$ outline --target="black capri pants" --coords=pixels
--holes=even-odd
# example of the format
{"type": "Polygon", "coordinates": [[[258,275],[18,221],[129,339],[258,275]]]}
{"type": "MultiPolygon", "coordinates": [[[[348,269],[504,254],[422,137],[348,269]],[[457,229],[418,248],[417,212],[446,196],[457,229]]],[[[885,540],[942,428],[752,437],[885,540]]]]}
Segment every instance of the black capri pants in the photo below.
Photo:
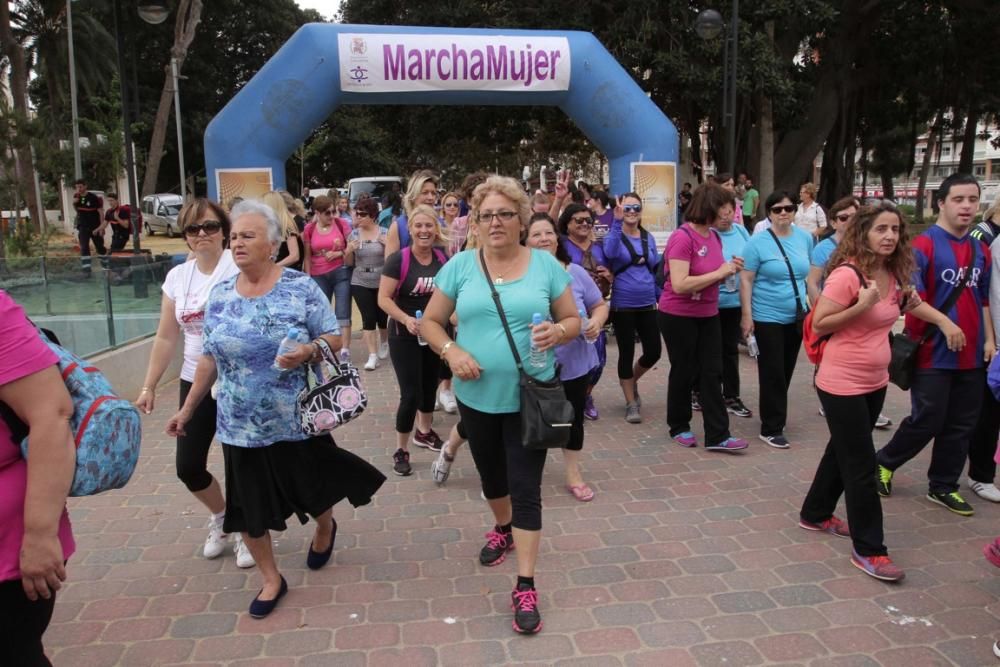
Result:
{"type": "Polygon", "coordinates": [[[24,592],[21,579],[0,582],[0,623],[4,629],[0,636],[0,662],[6,665],[22,667],[51,667],[51,663],[45,655],[42,639],[51,619],[54,609],[56,594],[52,593],[49,599],[40,598],[36,601],[31,601],[24,592]]]}
{"type": "Polygon", "coordinates": [[[587,392],[590,382],[590,374],[588,373],[580,377],[562,381],[566,397],[573,407],[574,411],[574,416],[570,432],[569,442],[564,449],[574,451],[582,451],[584,436],[584,414],[587,392]]]}
{"type": "Polygon", "coordinates": [[[400,392],[400,400],[396,414],[395,427],[397,433],[409,433],[413,428],[417,412],[433,413],[441,359],[428,345],[424,346],[419,345],[415,336],[397,333],[403,326],[394,321],[390,331],[389,343],[390,357],[396,374],[400,392]]]}
{"type": "MultiPolygon", "coordinates": [[[[214,477],[207,471],[207,458],[216,431],[217,405],[215,399],[207,394],[195,409],[191,418],[185,426],[186,435],[177,437],[176,460],[176,472],[178,477],[193,494],[206,489],[211,483],[214,477]]],[[[193,383],[180,379],[180,406],[183,407],[193,383]]]]}
{"type": "Polygon", "coordinates": [[[483,492],[486,498],[492,500],[510,496],[512,507],[512,527],[524,530],[537,531],[542,529],[541,511],[542,507],[540,490],[547,450],[524,448],[520,438],[520,413],[485,413],[458,402],[461,423],[467,432],[470,450],[480,477],[483,492]]]}
{"type": "Polygon", "coordinates": [[[618,367],[618,377],[622,380],[632,379],[633,375],[633,363],[635,351],[635,338],[637,333],[642,346],[642,355],[637,362],[644,368],[651,369],[660,358],[662,349],[659,330],[657,325],[655,305],[645,308],[612,310],[611,315],[615,336],[619,350],[618,367]]]}
{"type": "Polygon", "coordinates": [[[351,294],[357,306],[362,318],[362,330],[369,331],[387,328],[387,314],[377,305],[378,288],[370,288],[351,284],[351,294]]]}

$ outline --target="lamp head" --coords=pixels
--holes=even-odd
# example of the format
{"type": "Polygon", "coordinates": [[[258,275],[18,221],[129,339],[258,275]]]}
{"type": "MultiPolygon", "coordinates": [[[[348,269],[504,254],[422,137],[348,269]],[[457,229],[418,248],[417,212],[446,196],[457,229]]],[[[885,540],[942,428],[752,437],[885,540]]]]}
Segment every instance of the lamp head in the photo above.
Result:
{"type": "Polygon", "coordinates": [[[170,10],[166,0],[139,0],[137,6],[139,16],[146,22],[150,24],[156,25],[160,24],[166,20],[170,12],[170,10]]]}
{"type": "Polygon", "coordinates": [[[724,22],[720,13],[713,9],[706,9],[699,13],[696,19],[694,27],[696,33],[701,39],[708,40],[712,40],[718,37],[722,33],[724,26],[724,22]]]}

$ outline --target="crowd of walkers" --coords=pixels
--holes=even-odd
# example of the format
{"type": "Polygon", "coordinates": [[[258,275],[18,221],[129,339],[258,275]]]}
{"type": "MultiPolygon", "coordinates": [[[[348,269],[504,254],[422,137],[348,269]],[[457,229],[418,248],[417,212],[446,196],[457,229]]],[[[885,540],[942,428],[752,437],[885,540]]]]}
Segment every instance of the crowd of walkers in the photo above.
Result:
{"type": "MultiPolygon", "coordinates": [[[[683,447],[739,455],[752,445],[730,430],[730,418],[753,418],[741,395],[740,345],[757,361],[759,440],[777,450],[788,450],[789,390],[806,333],[826,346],[812,373],[830,437],[800,511],[799,526],[852,540],[851,562],[867,574],[891,582],[905,575],[887,554],[880,497],[891,496],[893,474],[933,439],[927,499],[961,516],[974,512],[958,488],[968,458],[970,489],[981,498],[1000,503],[993,460],[1000,421],[985,372],[995,352],[1000,278],[993,272],[998,230],[990,216],[970,235],[979,204],[979,184],[969,175],[951,175],[938,189],[939,218],[928,230],[911,240],[903,215],[889,201],[867,206],[848,196],[824,211],[811,184],[766,196],[762,221],[753,221],[758,196],[749,180],[722,174],[687,194],[681,223],[661,250],[643,223],[643,199],[638,193],[610,194],[560,178],[554,194],[529,196],[513,178],[471,173],[456,192],[442,192],[437,174],[419,170],[399,200],[385,207],[364,197],[350,211],[333,198],[315,197],[311,221],[284,192],[238,203],[230,212],[203,198],[187,203],[178,219],[192,254],[165,278],[160,322],[138,404],[147,414],[155,408],[157,387],[178,345],[184,346],[178,409],[166,428],[177,440],[177,475],[210,514],[203,555],[218,558],[232,541],[238,567],[258,567],[263,585],[248,609],[256,619],[269,615],[289,589],[272,551],[269,531],[283,531],[290,516],[317,524],[305,559],[309,569],[323,568],[332,554],[337,530],[332,508],[344,498],[356,507],[368,503],[386,479],[374,466],[340,447],[329,435],[309,436],[301,427],[297,396],[306,383],[306,370],[328,348],[349,362],[352,299],[361,315],[367,372],[389,356],[399,387],[391,472],[411,476],[410,445],[438,453],[431,467],[434,482],[445,485],[461,445],[467,442],[492,519],[478,561],[494,567],[514,551],[518,573],[511,596],[514,631],[533,634],[543,627],[534,576],[542,530],[542,478],[547,451],[523,446],[518,382],[521,370],[540,380],[559,379],[574,414],[563,458],[566,492],[582,503],[596,499],[581,463],[587,420],[618,418],[635,425],[643,420],[639,380],[658,364],[664,344],[669,361],[665,439],[683,447]],[[889,382],[890,334],[901,316],[918,347],[910,392],[912,408],[886,446],[876,452],[871,431],[892,425],[881,412],[889,382]],[[598,406],[592,393],[602,376],[612,331],[623,404],[598,406]],[[225,486],[206,469],[212,439],[222,442],[225,486]],[[436,408],[459,415],[446,440],[432,427],[436,408]],[[276,350],[291,326],[304,333],[303,341],[276,357],[276,350]],[[833,514],[843,494],[848,521],[833,514]],[[695,435],[694,415],[701,412],[703,438],[695,435]]],[[[6,352],[0,374],[0,398],[17,409],[21,402],[11,389],[38,368],[9,364],[6,352]]],[[[18,571],[1,540],[4,574],[18,571]]],[[[987,547],[987,557],[1000,566],[999,541],[987,547]]],[[[72,536],[60,528],[65,558],[72,552],[72,536]]],[[[48,525],[55,530],[59,513],[48,512],[48,525]]]]}

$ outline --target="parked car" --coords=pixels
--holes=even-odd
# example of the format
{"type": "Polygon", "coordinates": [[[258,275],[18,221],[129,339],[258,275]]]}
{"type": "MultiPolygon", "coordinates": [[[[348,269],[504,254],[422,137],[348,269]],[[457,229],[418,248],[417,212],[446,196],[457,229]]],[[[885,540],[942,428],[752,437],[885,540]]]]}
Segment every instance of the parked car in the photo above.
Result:
{"type": "Polygon", "coordinates": [[[171,238],[180,233],[178,221],[178,215],[184,203],[182,198],[175,194],[168,193],[150,195],[143,198],[141,209],[144,220],[144,230],[147,235],[153,235],[157,232],[162,232],[171,238]]]}
{"type": "Polygon", "coordinates": [[[405,180],[397,176],[379,176],[375,177],[363,177],[350,179],[348,183],[348,194],[349,204],[352,211],[363,193],[367,194],[381,203],[382,196],[391,191],[393,182],[399,184],[401,193],[405,191],[405,180]]]}

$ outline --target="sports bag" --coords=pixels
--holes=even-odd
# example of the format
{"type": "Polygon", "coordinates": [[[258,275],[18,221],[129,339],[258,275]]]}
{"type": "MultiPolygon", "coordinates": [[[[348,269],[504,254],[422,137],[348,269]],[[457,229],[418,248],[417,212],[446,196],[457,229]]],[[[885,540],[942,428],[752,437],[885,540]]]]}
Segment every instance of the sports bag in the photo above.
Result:
{"type": "Polygon", "coordinates": [[[327,433],[358,416],[365,410],[368,400],[357,369],[348,363],[339,361],[323,338],[317,338],[315,342],[319,345],[322,356],[321,362],[316,365],[319,369],[318,375],[311,364],[307,366],[307,386],[299,395],[301,425],[304,432],[312,436],[327,433]]]}
{"type": "MultiPolygon", "coordinates": [[[[57,356],[59,369],[73,403],[74,410],[70,423],[76,449],[76,467],[69,495],[75,497],[92,495],[124,487],[133,474],[139,457],[141,438],[141,419],[138,410],[128,401],[117,396],[106,378],[99,370],[76,355],[50,340],[40,332],[41,338],[57,356]]],[[[27,459],[29,455],[30,435],[21,441],[22,456],[27,459]]]]}
{"type": "MultiPolygon", "coordinates": [[[[813,329],[812,325],[815,308],[806,314],[803,324],[803,344],[807,357],[811,363],[818,366],[822,360],[826,344],[835,332],[822,335],[818,335],[813,329]]],[[[844,263],[835,268],[842,266],[850,267],[857,275],[862,288],[867,287],[867,282],[864,276],[861,272],[854,264],[848,263],[844,263]]],[[[852,305],[857,302],[857,298],[849,305],[852,305]]]]}
{"type": "MultiPolygon", "coordinates": [[[[401,265],[399,278],[393,294],[393,301],[397,298],[401,288],[408,274],[412,258],[412,251],[410,246],[404,246],[401,251],[401,265]]],[[[432,249],[433,255],[442,265],[446,263],[448,259],[442,248],[435,246],[432,249]]]]}

